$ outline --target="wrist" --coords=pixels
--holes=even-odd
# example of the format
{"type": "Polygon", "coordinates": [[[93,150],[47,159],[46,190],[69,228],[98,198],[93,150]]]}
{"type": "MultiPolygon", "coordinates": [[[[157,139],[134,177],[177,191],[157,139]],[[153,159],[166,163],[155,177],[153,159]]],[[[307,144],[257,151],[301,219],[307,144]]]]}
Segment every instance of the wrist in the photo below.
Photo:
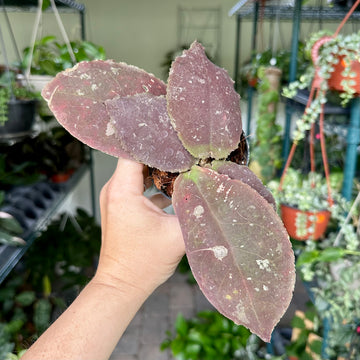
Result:
{"type": "Polygon", "coordinates": [[[159,285],[151,281],[149,274],[146,276],[139,276],[139,273],[122,264],[118,261],[110,261],[107,258],[104,262],[100,257],[99,265],[92,281],[93,283],[112,288],[120,293],[131,294],[138,297],[146,299],[155,289],[159,285]]]}

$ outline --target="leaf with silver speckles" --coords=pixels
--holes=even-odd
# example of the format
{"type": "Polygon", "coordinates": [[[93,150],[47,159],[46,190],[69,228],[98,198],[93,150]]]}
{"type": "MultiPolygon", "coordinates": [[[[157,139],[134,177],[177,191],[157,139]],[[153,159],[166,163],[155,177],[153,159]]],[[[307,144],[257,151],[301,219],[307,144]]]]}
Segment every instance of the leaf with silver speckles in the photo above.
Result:
{"type": "Polygon", "coordinates": [[[124,150],[120,141],[114,137],[114,130],[109,122],[110,119],[104,104],[105,100],[121,96],[128,96],[146,92],[156,95],[166,95],[166,85],[160,80],[137,67],[111,61],[94,60],[90,62],[81,62],[74,67],[58,74],[42,91],[42,95],[48,102],[49,107],[61,125],[65,128],[75,137],[89,146],[111,155],[131,158],[124,150]]]}
{"type": "Polygon", "coordinates": [[[213,161],[211,165],[212,165],[212,169],[216,171],[220,174],[228,175],[231,179],[240,180],[244,183],[248,185],[258,192],[264,199],[272,205],[276,211],[276,203],[274,198],[271,192],[264,186],[262,182],[247,166],[243,165],[239,165],[235,163],[227,161],[213,161]]]}
{"type": "Polygon", "coordinates": [[[190,169],[196,160],[191,156],[183,146],[171,124],[167,111],[166,98],[159,96],[155,96],[148,93],[125,97],[121,97],[106,101],[106,107],[115,130],[115,135],[121,142],[128,153],[138,161],[163,171],[176,172],[184,171],[190,169]]]}
{"type": "Polygon", "coordinates": [[[207,58],[203,48],[198,42],[194,42],[188,50],[184,51],[183,55],[176,58],[172,65],[168,81],[167,97],[168,101],[168,110],[176,130],[186,149],[194,156],[198,158],[207,158],[224,159],[239,145],[242,128],[239,94],[234,90],[233,81],[225,70],[218,67],[207,58]]]}
{"type": "Polygon", "coordinates": [[[281,221],[271,205],[250,186],[238,180],[233,180],[210,169],[194,166],[191,171],[180,175],[174,183],[173,205],[180,223],[186,247],[186,253],[194,276],[204,294],[218,311],[238,324],[246,326],[265,341],[269,342],[274,327],[286,310],[291,300],[295,281],[294,255],[288,235],[281,221]]]}

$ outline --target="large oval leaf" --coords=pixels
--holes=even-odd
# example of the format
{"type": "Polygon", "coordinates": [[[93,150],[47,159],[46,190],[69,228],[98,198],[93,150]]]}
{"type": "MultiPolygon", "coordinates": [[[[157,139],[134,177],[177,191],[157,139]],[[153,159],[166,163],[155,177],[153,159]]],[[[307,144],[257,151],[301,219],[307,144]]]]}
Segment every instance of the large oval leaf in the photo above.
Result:
{"type": "Polygon", "coordinates": [[[218,311],[234,321],[247,327],[265,341],[270,341],[272,330],[286,310],[291,300],[295,281],[294,255],[287,233],[281,221],[271,205],[251,187],[238,180],[233,180],[212,170],[194,166],[191,171],[180,175],[175,182],[173,197],[173,205],[180,222],[185,243],[187,256],[195,278],[204,294],[218,311]]]}
{"type": "Polygon", "coordinates": [[[195,164],[195,160],[183,146],[176,133],[170,121],[167,111],[167,106],[165,97],[145,93],[132,96],[115,98],[106,102],[106,106],[115,130],[116,137],[119,138],[125,150],[133,156],[136,160],[149,166],[163,171],[172,172],[181,172],[190,169],[195,164]]]}
{"type": "Polygon", "coordinates": [[[146,92],[156,95],[166,95],[166,87],[164,83],[152,75],[134,66],[130,66],[124,63],[117,63],[111,60],[105,61],[95,60],[90,62],[81,62],[74,67],[58,74],[42,91],[43,98],[48,101],[49,107],[59,122],[75,137],[89,146],[114,156],[129,157],[129,155],[124,151],[120,142],[114,135],[114,130],[104,104],[105,100],[121,96],[128,96],[146,92]]]}
{"type": "Polygon", "coordinates": [[[240,180],[244,183],[248,185],[258,192],[264,199],[272,205],[276,211],[276,203],[274,198],[271,192],[264,186],[262,182],[247,166],[243,165],[239,165],[235,163],[227,161],[213,161],[211,165],[213,170],[217,171],[219,174],[223,174],[227,175],[232,179],[240,180]]]}
{"type": "Polygon", "coordinates": [[[186,149],[196,158],[207,158],[224,159],[239,145],[242,129],[240,103],[240,98],[233,86],[233,81],[225,70],[216,66],[208,59],[202,46],[195,41],[191,47],[175,60],[172,65],[168,81],[167,96],[169,113],[175,128],[186,149]]]}

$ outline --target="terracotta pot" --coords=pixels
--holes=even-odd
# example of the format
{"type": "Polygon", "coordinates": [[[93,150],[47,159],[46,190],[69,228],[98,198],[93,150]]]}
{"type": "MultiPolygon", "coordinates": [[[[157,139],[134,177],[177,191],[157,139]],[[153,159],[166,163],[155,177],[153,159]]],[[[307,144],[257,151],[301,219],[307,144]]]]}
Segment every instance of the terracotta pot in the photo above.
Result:
{"type": "Polygon", "coordinates": [[[356,75],[356,76],[352,78],[352,77],[345,78],[342,76],[342,72],[343,72],[346,66],[346,64],[342,58],[341,56],[338,64],[335,65],[334,70],[331,77],[328,81],[328,82],[330,89],[340,91],[344,91],[343,87],[341,84],[342,80],[346,79],[353,80],[357,83],[353,86],[353,88],[358,96],[360,93],[360,63],[359,61],[355,61],[351,63],[351,71],[357,74],[356,75]]]}
{"type": "Polygon", "coordinates": [[[330,211],[326,210],[318,211],[309,211],[305,212],[293,207],[282,204],[280,205],[281,212],[281,217],[290,237],[297,240],[318,240],[324,233],[327,227],[331,215],[330,211]]]}
{"type": "MultiPolygon", "coordinates": [[[[344,91],[343,87],[341,84],[342,80],[346,79],[350,79],[355,80],[356,84],[352,87],[357,95],[360,95],[360,80],[359,82],[360,74],[360,61],[354,61],[350,64],[352,72],[356,73],[355,77],[344,78],[342,73],[347,65],[344,60],[344,56],[339,56],[339,62],[334,66],[334,70],[328,82],[329,88],[333,90],[340,91],[344,91]]],[[[315,65],[318,59],[320,47],[327,42],[332,40],[334,38],[331,36],[325,36],[316,41],[312,48],[311,53],[312,60],[315,65]]],[[[319,89],[322,79],[318,75],[315,75],[313,86],[319,89]]],[[[316,74],[318,71],[316,68],[316,74]]]]}
{"type": "Polygon", "coordinates": [[[258,78],[256,77],[248,77],[248,82],[249,86],[254,87],[256,87],[258,83],[258,78]]]}
{"type": "Polygon", "coordinates": [[[51,176],[51,181],[54,183],[63,183],[69,180],[69,179],[72,175],[75,172],[73,171],[75,170],[71,169],[67,171],[62,173],[55,174],[51,176]]]}

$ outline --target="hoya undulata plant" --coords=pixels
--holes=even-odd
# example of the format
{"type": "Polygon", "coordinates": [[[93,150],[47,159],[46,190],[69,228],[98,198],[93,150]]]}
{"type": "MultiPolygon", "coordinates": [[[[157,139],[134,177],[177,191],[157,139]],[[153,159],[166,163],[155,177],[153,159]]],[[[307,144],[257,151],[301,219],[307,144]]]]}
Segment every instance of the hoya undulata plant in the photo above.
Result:
{"type": "Polygon", "coordinates": [[[75,137],[94,148],[114,156],[132,159],[164,172],[178,173],[173,187],[172,202],[180,223],[190,266],[201,290],[218,311],[238,324],[244,325],[264,340],[269,341],[273,330],[290,303],[295,280],[294,257],[287,233],[275,210],[273,197],[257,177],[244,165],[225,160],[239,145],[242,129],[239,95],[234,91],[233,82],[226,72],[209,61],[201,45],[195,42],[175,60],[171,68],[167,85],[152,75],[136,67],[110,61],[96,61],[79,63],[73,68],[60,73],[44,89],[42,93],[52,111],[60,123],[75,137]]]}

